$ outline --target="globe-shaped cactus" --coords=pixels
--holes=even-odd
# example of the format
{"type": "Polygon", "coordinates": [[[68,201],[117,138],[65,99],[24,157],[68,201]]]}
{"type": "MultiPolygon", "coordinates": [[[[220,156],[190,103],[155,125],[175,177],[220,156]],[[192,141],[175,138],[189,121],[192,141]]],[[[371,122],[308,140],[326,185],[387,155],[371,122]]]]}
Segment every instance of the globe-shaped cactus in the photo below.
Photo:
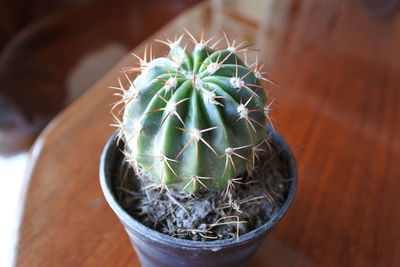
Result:
{"type": "Polygon", "coordinates": [[[265,124],[268,117],[269,107],[266,96],[260,82],[263,77],[256,63],[248,67],[236,54],[246,49],[241,45],[230,44],[227,38],[228,47],[219,50],[208,44],[210,40],[197,40],[188,32],[187,37],[194,42],[192,54],[186,53],[186,47],[181,47],[182,36],[173,41],[167,40],[162,42],[170,47],[169,57],[151,58],[139,58],[140,66],[125,70],[141,72],[130,84],[129,90],[123,90],[123,99],[118,103],[124,103],[124,112],[121,130],[129,160],[141,167],[155,182],[165,186],[193,193],[201,188],[210,189],[219,189],[228,188],[239,177],[252,168],[266,138],[265,124]]]}

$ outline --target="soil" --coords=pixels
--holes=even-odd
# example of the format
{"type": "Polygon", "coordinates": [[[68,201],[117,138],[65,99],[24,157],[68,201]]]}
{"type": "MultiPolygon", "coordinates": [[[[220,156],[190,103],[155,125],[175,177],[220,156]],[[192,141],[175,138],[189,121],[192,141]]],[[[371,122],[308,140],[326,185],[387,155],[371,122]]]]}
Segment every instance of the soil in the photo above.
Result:
{"type": "Polygon", "coordinates": [[[274,217],[285,201],[290,181],[287,174],[287,164],[280,159],[279,154],[273,147],[261,157],[258,165],[250,176],[246,175],[240,179],[235,179],[231,190],[219,191],[202,191],[193,196],[176,190],[166,189],[154,184],[144,175],[139,179],[128,162],[121,164],[120,172],[114,184],[119,202],[129,214],[147,226],[160,232],[179,238],[200,241],[211,241],[221,239],[239,238],[239,236],[257,228],[264,224],[274,217]]]}

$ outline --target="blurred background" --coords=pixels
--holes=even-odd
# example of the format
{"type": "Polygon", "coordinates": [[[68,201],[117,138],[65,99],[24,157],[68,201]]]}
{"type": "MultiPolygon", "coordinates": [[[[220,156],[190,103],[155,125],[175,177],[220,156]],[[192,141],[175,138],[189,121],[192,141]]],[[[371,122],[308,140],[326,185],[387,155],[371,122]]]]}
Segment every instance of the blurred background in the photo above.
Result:
{"type": "MultiPolygon", "coordinates": [[[[9,266],[17,227],[15,219],[19,214],[25,188],[24,177],[25,169],[29,168],[28,151],[35,140],[52,119],[89,88],[132,49],[179,14],[203,1],[199,0],[50,0],[0,0],[0,205],[2,217],[0,228],[0,266],[9,266]]],[[[289,25],[296,26],[295,22],[290,15],[307,11],[313,14],[314,21],[318,21],[318,16],[327,23],[323,17],[332,13],[324,10],[338,9],[337,15],[343,14],[342,9],[350,10],[354,8],[368,14],[367,19],[376,18],[377,21],[387,21],[393,19],[398,8],[398,0],[358,0],[346,1],[298,0],[267,1],[255,0],[210,0],[210,5],[214,10],[213,25],[218,25],[218,19],[223,16],[244,21],[248,28],[234,30],[249,31],[254,35],[262,34],[262,38],[254,38],[257,47],[263,47],[272,61],[274,45],[266,47],[262,43],[266,35],[279,41],[270,43],[277,45],[281,42],[291,42],[305,35],[309,40],[309,48],[325,36],[316,30],[318,25],[313,29],[314,36],[294,31],[293,35],[285,36],[283,29],[289,25]],[[252,33],[256,27],[258,33],[252,33]]],[[[332,18],[332,29],[340,18],[332,18]]]]}

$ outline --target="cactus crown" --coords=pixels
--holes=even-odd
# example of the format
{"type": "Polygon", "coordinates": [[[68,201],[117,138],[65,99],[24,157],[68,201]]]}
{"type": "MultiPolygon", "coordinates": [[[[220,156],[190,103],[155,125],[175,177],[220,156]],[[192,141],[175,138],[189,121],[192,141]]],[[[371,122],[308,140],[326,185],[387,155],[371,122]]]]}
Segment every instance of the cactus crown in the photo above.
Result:
{"type": "Polygon", "coordinates": [[[165,186],[193,193],[201,188],[212,189],[230,188],[239,176],[252,169],[263,144],[267,139],[265,128],[266,120],[270,107],[260,82],[264,78],[257,63],[249,66],[236,55],[246,50],[245,44],[230,43],[225,34],[228,47],[218,50],[202,37],[198,42],[190,33],[186,32],[186,37],[195,44],[191,54],[186,52],[187,46],[180,46],[184,35],[174,40],[158,41],[167,45],[170,49],[169,56],[165,57],[147,59],[147,51],[143,58],[138,57],[140,65],[134,68],[126,68],[126,72],[138,71],[140,73],[134,81],[129,80],[130,88],[126,90],[120,85],[122,99],[116,105],[123,104],[124,108],[123,120],[119,121],[120,133],[125,140],[126,154],[129,160],[138,165],[156,182],[165,186]]]}

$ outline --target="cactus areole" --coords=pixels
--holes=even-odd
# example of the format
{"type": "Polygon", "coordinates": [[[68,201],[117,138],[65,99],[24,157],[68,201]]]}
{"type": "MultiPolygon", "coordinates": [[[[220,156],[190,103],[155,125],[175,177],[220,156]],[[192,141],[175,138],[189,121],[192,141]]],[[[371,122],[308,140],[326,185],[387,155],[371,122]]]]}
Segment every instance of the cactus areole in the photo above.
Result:
{"type": "Polygon", "coordinates": [[[267,140],[265,125],[268,120],[269,104],[260,81],[262,77],[257,64],[247,65],[236,54],[241,51],[241,46],[230,45],[226,48],[219,50],[207,45],[204,40],[197,41],[189,34],[195,44],[191,54],[181,45],[182,37],[172,41],[162,41],[170,47],[169,56],[157,58],[139,58],[140,66],[136,68],[129,68],[125,71],[139,71],[138,76],[131,82],[129,90],[122,90],[122,99],[119,103],[124,103],[123,119],[121,122],[120,135],[125,141],[128,160],[145,171],[153,181],[164,186],[193,193],[201,189],[216,190],[228,188],[233,179],[242,176],[253,167],[259,148],[267,140]]]}

